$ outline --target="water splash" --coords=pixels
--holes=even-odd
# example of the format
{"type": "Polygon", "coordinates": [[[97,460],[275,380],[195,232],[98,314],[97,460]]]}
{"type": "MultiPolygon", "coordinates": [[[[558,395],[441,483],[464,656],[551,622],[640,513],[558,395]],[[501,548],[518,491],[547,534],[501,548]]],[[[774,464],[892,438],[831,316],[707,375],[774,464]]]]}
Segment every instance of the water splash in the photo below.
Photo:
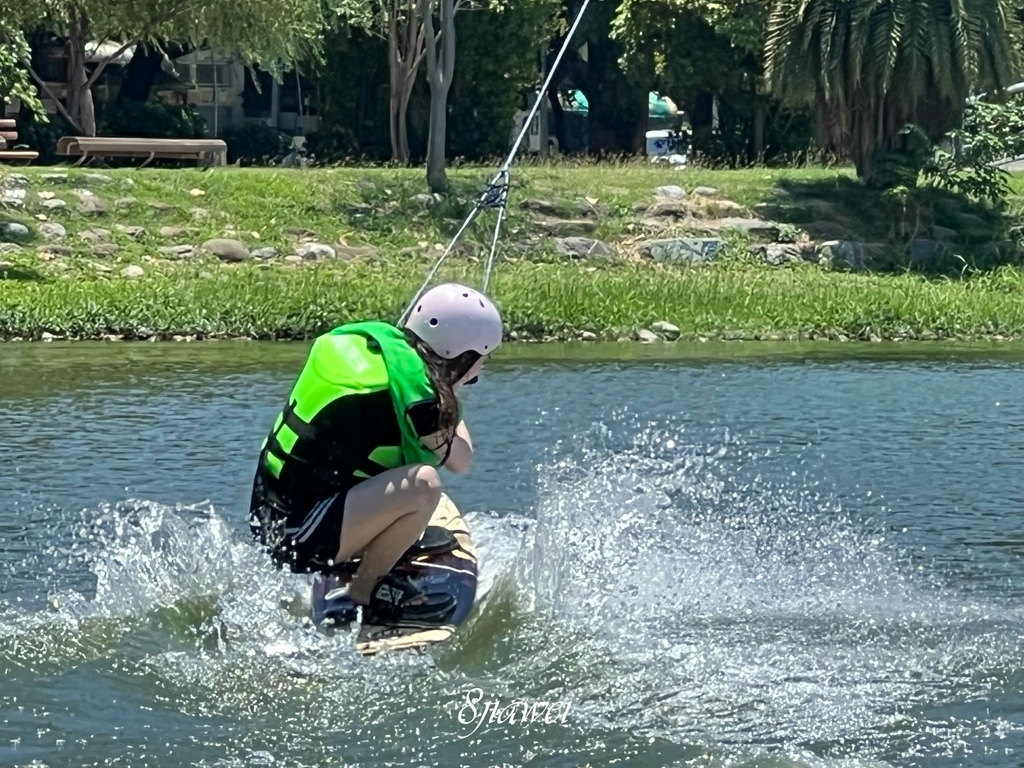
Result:
{"type": "MultiPolygon", "coordinates": [[[[969,754],[991,740],[1021,740],[1011,705],[1006,713],[966,714],[958,709],[965,702],[1009,696],[1020,685],[1021,612],[966,597],[911,555],[898,531],[861,521],[822,485],[811,464],[781,468],[777,457],[724,432],[696,433],[680,425],[643,423],[624,415],[561,447],[539,470],[536,519],[497,517],[481,512],[467,516],[483,554],[482,604],[452,642],[425,656],[398,654],[368,662],[356,656],[349,637],[319,635],[308,622],[308,578],[276,571],[241,530],[212,508],[125,501],[61,519],[46,558],[58,572],[84,571],[88,584],[52,590],[45,610],[0,606],[0,660],[13,667],[12,685],[27,689],[33,676],[92,672],[105,684],[136,692],[161,726],[159,738],[137,731],[135,745],[193,744],[189,762],[200,765],[317,765],[329,760],[371,765],[415,755],[423,762],[599,763],[612,753],[635,765],[780,766],[855,766],[969,754]],[[491,729],[475,740],[461,740],[453,712],[468,687],[479,687],[489,699],[572,700],[568,726],[491,729]],[[206,747],[189,741],[201,725],[206,747]]],[[[10,721],[34,725],[42,715],[21,714],[10,721]]]]}
{"type": "Polygon", "coordinates": [[[958,722],[944,736],[928,720],[948,705],[992,694],[992,684],[1019,667],[1021,614],[959,594],[911,558],[898,534],[857,521],[811,478],[770,471],[771,452],[754,452],[726,432],[696,435],[679,425],[632,424],[599,425],[578,445],[556,456],[543,475],[531,556],[523,561],[519,579],[534,591],[527,601],[551,626],[546,637],[572,638],[549,658],[537,657],[546,689],[573,692],[595,724],[718,747],[802,747],[831,754],[891,758],[912,753],[922,744],[980,743],[990,730],[1020,729],[1008,720],[958,722]]]}

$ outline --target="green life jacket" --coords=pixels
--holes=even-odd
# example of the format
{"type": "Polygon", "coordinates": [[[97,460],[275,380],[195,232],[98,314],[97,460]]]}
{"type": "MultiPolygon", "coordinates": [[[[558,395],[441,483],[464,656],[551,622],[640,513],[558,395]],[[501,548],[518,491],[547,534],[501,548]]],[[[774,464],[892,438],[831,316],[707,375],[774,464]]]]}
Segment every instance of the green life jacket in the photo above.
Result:
{"type": "MultiPolygon", "coordinates": [[[[375,464],[387,469],[418,463],[438,466],[441,460],[422,443],[409,415],[410,407],[435,399],[436,395],[422,358],[408,343],[402,331],[387,323],[373,321],[343,325],[317,338],[289,397],[289,404],[275,421],[273,432],[262,444],[265,468],[278,479],[299,440],[313,438],[317,416],[326,406],[347,395],[376,393],[388,388],[401,434],[401,446],[379,446],[368,456],[375,464]]],[[[358,476],[370,476],[357,471],[358,476]]]]}

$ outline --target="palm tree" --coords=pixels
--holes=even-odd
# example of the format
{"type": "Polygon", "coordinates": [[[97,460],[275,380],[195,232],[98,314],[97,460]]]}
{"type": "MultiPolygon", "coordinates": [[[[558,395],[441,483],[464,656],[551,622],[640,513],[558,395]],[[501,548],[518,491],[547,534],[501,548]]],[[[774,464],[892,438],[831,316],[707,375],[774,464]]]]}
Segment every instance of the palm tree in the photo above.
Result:
{"type": "Polygon", "coordinates": [[[997,90],[1015,81],[1020,72],[1017,44],[1020,27],[1013,0],[773,0],[766,49],[766,78],[774,93],[787,102],[814,106],[819,142],[854,162],[858,175],[868,183],[874,182],[876,155],[899,148],[901,130],[908,124],[918,125],[935,142],[957,122],[971,92],[997,90]]]}

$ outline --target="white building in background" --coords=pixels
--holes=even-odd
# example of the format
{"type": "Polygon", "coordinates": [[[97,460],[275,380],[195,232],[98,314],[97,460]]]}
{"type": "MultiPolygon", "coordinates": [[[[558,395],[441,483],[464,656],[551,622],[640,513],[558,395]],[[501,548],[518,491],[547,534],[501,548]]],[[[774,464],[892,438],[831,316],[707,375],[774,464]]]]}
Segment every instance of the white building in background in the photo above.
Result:
{"type": "MultiPolygon", "coordinates": [[[[312,89],[308,84],[304,87],[295,71],[285,72],[282,83],[246,65],[244,57],[231,51],[203,49],[170,60],[165,56],[161,68],[167,76],[163,83],[154,86],[152,95],[168,103],[192,105],[204,119],[209,135],[221,135],[227,128],[262,122],[292,135],[305,135],[317,129],[318,117],[310,114],[312,89]]],[[[124,71],[136,51],[134,45],[110,60],[92,90],[97,102],[109,101],[117,97],[124,71]]],[[[63,46],[53,46],[44,53],[40,73],[51,93],[60,100],[67,99],[66,53],[63,46]]],[[[92,66],[117,52],[121,46],[115,42],[86,44],[87,63],[92,66]]],[[[58,110],[52,99],[41,93],[42,103],[49,114],[56,114],[58,110]]],[[[16,117],[21,104],[15,100],[5,105],[4,114],[16,117]]]]}
{"type": "Polygon", "coordinates": [[[225,129],[249,123],[262,122],[281,131],[295,135],[305,135],[315,130],[319,119],[310,113],[312,89],[307,86],[305,94],[296,71],[284,73],[283,83],[248,66],[241,55],[230,51],[203,49],[176,58],[170,64],[182,80],[195,86],[186,92],[156,89],[157,94],[169,101],[190,104],[205,119],[209,135],[221,135],[225,129]],[[289,96],[282,105],[282,93],[289,96]],[[261,103],[267,101],[267,108],[261,108],[261,103]]]}

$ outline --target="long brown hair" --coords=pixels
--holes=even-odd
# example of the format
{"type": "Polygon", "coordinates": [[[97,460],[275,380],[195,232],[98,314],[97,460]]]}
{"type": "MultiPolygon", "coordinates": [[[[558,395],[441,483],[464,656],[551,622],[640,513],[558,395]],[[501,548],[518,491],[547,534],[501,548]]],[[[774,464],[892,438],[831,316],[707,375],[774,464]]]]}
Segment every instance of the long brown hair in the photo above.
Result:
{"type": "Polygon", "coordinates": [[[445,435],[445,443],[450,446],[460,419],[459,405],[453,387],[472,367],[482,357],[475,351],[468,351],[451,360],[446,360],[438,355],[412,331],[404,329],[407,340],[424,361],[430,380],[439,400],[439,431],[445,435]]]}

